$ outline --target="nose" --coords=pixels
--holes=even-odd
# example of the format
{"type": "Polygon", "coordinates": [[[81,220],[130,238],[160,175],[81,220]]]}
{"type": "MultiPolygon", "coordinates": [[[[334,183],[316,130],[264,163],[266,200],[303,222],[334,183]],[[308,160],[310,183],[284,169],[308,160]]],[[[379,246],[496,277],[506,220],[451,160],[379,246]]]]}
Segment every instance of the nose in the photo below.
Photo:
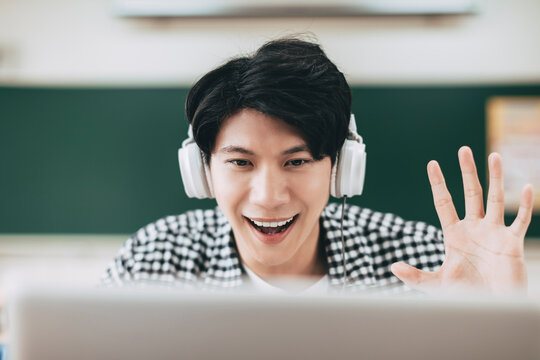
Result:
{"type": "Polygon", "coordinates": [[[269,166],[266,166],[259,169],[254,175],[251,182],[250,197],[250,202],[255,205],[269,209],[275,209],[290,202],[290,191],[287,176],[280,169],[276,169],[269,166]]]}

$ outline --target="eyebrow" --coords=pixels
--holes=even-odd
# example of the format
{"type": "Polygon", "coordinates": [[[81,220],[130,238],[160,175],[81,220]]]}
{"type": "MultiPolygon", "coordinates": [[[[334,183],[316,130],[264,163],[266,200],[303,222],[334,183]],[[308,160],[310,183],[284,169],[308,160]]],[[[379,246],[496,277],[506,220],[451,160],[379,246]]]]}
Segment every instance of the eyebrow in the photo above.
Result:
{"type": "MultiPolygon", "coordinates": [[[[225,153],[239,153],[247,155],[254,156],[255,154],[254,152],[248,149],[244,148],[240,146],[230,145],[231,146],[226,146],[219,149],[218,152],[225,153]]],[[[283,155],[288,155],[300,152],[305,152],[303,151],[309,152],[309,148],[305,145],[298,145],[286,150],[281,153],[283,155]]]]}

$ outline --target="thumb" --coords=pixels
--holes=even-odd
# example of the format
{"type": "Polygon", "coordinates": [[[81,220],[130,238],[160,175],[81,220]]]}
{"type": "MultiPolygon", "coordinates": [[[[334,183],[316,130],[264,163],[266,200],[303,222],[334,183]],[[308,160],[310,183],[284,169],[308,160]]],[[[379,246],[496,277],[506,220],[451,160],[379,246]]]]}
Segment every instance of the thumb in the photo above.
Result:
{"type": "Polygon", "coordinates": [[[415,289],[420,289],[428,287],[434,287],[436,280],[436,274],[434,273],[423,271],[416,268],[403,262],[396,262],[391,265],[391,270],[393,274],[401,280],[409,287],[415,289]]]}

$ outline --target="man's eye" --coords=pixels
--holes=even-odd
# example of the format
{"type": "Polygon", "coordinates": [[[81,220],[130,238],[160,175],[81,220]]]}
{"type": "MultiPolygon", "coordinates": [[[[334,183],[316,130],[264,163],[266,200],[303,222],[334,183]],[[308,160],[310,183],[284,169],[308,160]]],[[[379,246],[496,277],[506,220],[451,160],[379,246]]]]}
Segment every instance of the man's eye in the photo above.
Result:
{"type": "Polygon", "coordinates": [[[249,165],[249,161],[245,160],[231,160],[228,162],[239,167],[245,167],[249,165]]]}
{"type": "Polygon", "coordinates": [[[294,167],[298,167],[309,162],[309,160],[301,159],[293,159],[295,160],[291,160],[287,162],[294,167]]]}

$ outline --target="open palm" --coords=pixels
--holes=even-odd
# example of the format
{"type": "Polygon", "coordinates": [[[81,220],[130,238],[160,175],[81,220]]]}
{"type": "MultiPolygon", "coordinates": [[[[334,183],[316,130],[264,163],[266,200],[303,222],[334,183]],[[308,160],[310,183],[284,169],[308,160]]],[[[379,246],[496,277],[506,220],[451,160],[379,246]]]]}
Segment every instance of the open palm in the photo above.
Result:
{"type": "Polygon", "coordinates": [[[403,263],[392,264],[392,272],[410,287],[424,290],[431,289],[447,291],[471,289],[500,293],[526,292],[527,284],[527,277],[524,259],[524,238],[531,220],[533,196],[532,188],[529,184],[524,187],[517,216],[513,224],[507,227],[504,222],[504,198],[502,160],[499,154],[493,152],[489,157],[489,190],[486,211],[484,211],[483,195],[471,149],[463,146],[458,153],[464,188],[466,213],[465,218],[460,220],[457,214],[440,168],[436,161],[431,161],[428,165],[428,176],[432,189],[435,206],[443,230],[446,256],[441,268],[434,272],[425,272],[403,263]]]}

